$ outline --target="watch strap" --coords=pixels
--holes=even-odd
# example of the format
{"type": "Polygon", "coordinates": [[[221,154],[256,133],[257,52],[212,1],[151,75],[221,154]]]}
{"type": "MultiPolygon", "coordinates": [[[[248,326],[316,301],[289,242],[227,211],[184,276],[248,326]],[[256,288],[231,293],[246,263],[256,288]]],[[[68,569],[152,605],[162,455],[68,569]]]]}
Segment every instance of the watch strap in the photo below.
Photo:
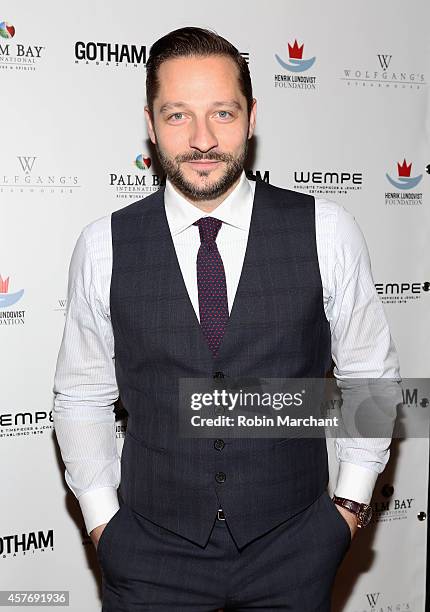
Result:
{"type": "Polygon", "coordinates": [[[372,509],[370,505],[362,503],[357,502],[349,499],[340,497],[333,495],[332,499],[334,503],[338,505],[343,507],[353,513],[357,516],[357,521],[358,527],[363,527],[367,525],[370,521],[372,514],[372,509]]]}

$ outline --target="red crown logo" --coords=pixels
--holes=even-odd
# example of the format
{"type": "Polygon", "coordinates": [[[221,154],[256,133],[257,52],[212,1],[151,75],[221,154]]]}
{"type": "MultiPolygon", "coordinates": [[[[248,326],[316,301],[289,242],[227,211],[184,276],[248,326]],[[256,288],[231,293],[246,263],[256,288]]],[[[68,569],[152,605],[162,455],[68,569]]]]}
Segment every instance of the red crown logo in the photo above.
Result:
{"type": "Polygon", "coordinates": [[[298,45],[297,40],[295,40],[293,46],[291,46],[288,42],[288,46],[289,54],[290,59],[302,59],[304,44],[302,44],[300,48],[298,45]]]}
{"type": "Polygon", "coordinates": [[[401,177],[410,177],[411,173],[412,164],[411,162],[408,166],[407,164],[405,158],[401,166],[398,162],[397,164],[398,168],[398,176],[401,177]]]}
{"type": "Polygon", "coordinates": [[[0,293],[8,293],[9,279],[9,277],[3,280],[0,274],[0,293]]]}

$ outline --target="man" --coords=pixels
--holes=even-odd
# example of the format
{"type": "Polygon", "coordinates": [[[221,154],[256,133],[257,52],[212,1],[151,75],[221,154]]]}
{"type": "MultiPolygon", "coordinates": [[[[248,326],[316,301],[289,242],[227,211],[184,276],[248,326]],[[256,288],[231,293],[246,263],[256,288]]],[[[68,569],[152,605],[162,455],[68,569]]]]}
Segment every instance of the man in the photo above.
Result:
{"type": "Polygon", "coordinates": [[[398,363],[384,313],[374,288],[365,241],[352,215],[336,204],[246,178],[244,171],[247,147],[256,125],[256,106],[247,63],[227,40],[209,31],[188,26],[167,34],[152,46],[147,65],[147,128],[166,175],[166,184],[159,191],[87,226],[79,237],[70,265],[66,324],[56,370],[54,423],[65,466],[67,483],[78,499],[103,571],[103,611],[273,610],[318,611],[330,610],[330,592],[337,569],[358,527],[366,524],[373,487],[389,456],[389,438],[336,441],[340,468],[335,503],[329,498],[326,441],[318,438],[189,439],[178,436],[178,386],[180,379],[212,377],[219,381],[233,377],[323,378],[335,361],[335,377],[399,378],[398,363]],[[129,415],[121,462],[117,455],[112,408],[119,395],[129,415]]]}

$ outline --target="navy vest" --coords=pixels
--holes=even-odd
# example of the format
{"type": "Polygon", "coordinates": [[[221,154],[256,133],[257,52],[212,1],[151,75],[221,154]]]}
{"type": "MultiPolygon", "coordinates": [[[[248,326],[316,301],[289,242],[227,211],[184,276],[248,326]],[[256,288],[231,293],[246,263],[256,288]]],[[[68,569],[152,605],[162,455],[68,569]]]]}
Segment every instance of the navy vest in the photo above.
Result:
{"type": "Polygon", "coordinates": [[[122,454],[120,496],[133,510],[152,521],[202,546],[207,542],[219,507],[223,509],[231,532],[238,546],[243,546],[311,504],[328,485],[328,464],[325,438],[227,438],[222,442],[211,439],[179,438],[178,433],[178,379],[182,377],[212,377],[216,371],[232,377],[294,378],[299,377],[323,378],[331,365],[330,327],[324,313],[322,285],[316,247],[314,197],[257,181],[247,247],[240,280],[218,356],[213,358],[188,295],[176,255],[164,208],[164,187],[147,197],[113,213],[111,218],[113,261],[110,295],[111,318],[115,342],[115,369],[121,400],[129,415],[122,454]]]}

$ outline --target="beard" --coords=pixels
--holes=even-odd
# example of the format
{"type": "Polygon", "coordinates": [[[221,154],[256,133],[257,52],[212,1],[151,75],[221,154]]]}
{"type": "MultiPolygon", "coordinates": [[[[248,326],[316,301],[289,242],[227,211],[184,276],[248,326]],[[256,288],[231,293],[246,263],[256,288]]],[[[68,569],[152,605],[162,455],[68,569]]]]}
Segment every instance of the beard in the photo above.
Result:
{"type": "MultiPolygon", "coordinates": [[[[248,147],[248,139],[246,139],[240,152],[237,156],[228,153],[212,152],[203,153],[198,151],[194,151],[188,154],[178,155],[172,158],[167,156],[158,145],[158,140],[155,145],[161,166],[164,172],[174,186],[185,196],[192,201],[213,200],[223,195],[236,181],[240,176],[244,168],[248,147]],[[181,168],[181,164],[185,162],[198,161],[202,160],[226,162],[226,167],[223,175],[214,182],[209,182],[203,186],[198,186],[186,178],[181,168]]],[[[197,170],[198,177],[209,177],[211,170],[197,170]]]]}

